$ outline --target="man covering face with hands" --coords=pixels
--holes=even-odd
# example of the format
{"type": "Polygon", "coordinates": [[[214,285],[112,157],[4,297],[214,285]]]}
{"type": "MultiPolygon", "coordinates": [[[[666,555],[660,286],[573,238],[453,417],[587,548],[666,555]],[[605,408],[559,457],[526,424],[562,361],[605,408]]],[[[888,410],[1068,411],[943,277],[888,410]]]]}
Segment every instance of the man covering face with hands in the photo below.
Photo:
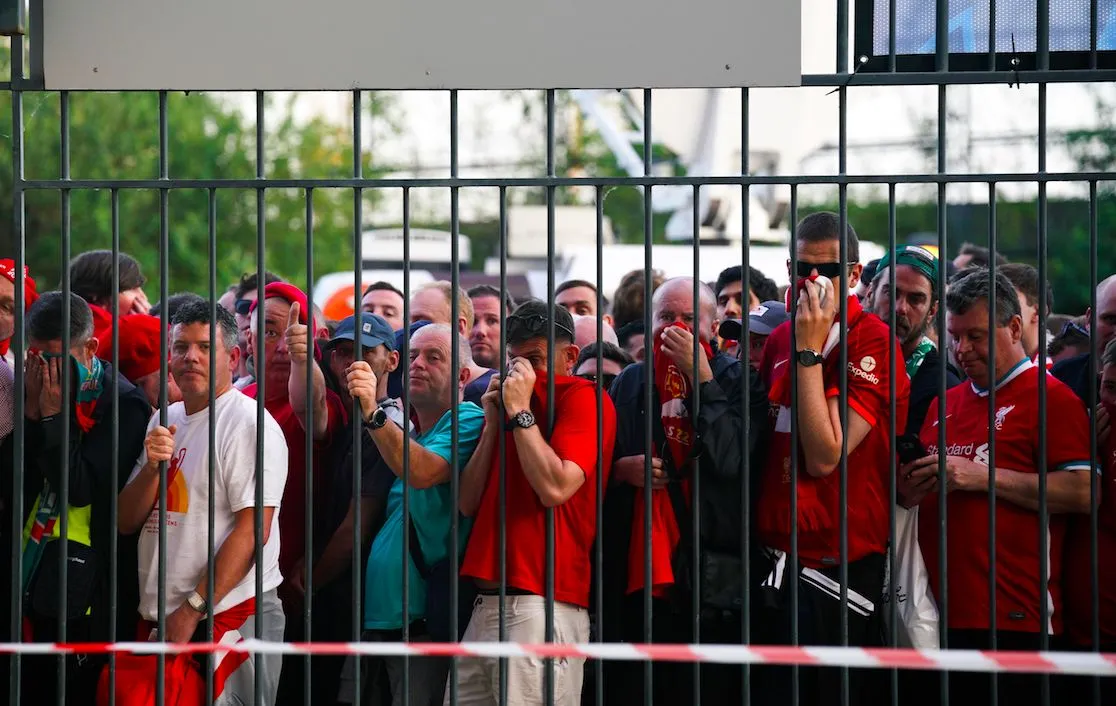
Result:
{"type": "MultiPolygon", "coordinates": [[[[647,354],[653,371],[650,409],[646,405],[646,362],[628,366],[614,381],[610,393],[617,410],[617,433],[612,471],[604,509],[604,638],[608,641],[642,641],[645,592],[652,593],[655,641],[688,642],[693,640],[691,617],[672,610],[673,600],[690,604],[690,568],[696,562],[721,577],[740,574],[742,518],[749,515],[741,509],[743,453],[754,451],[766,421],[766,399],[757,375],[731,355],[713,354],[711,345],[716,329],[716,302],[712,290],[688,277],[665,281],[654,293],[647,354]],[[696,552],[691,519],[697,499],[692,495],[693,474],[700,473],[701,552],[696,552]],[[647,493],[651,493],[651,555],[646,555],[645,516],[647,493]],[[751,423],[746,425],[741,403],[745,385],[751,386],[751,423]],[[651,415],[652,439],[645,438],[646,413],[651,415]],[[646,564],[651,563],[651,585],[645,585],[646,564]],[[645,456],[649,440],[652,454],[645,456]]],[[[689,703],[693,697],[693,669],[685,665],[655,663],[652,696],[657,703],[689,703]]],[[[718,615],[717,620],[702,619],[701,640],[729,642],[738,639],[742,617],[739,606],[703,601],[705,616],[718,615]]],[[[641,699],[643,680],[642,666],[616,663],[606,665],[607,700],[626,703],[641,699]]],[[[712,702],[740,701],[740,674],[730,668],[702,666],[702,693],[712,702]]],[[[705,595],[738,595],[745,589],[741,582],[728,579],[707,581],[705,595]]]]}

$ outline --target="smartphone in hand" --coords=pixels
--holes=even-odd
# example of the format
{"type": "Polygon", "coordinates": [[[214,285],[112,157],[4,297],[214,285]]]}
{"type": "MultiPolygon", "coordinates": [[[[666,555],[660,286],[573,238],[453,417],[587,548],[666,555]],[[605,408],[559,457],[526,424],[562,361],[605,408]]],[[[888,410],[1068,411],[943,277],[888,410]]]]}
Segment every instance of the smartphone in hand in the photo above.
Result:
{"type": "Polygon", "coordinates": [[[914,434],[906,434],[897,438],[897,450],[899,459],[902,465],[912,463],[928,455],[918,436],[914,434]]]}

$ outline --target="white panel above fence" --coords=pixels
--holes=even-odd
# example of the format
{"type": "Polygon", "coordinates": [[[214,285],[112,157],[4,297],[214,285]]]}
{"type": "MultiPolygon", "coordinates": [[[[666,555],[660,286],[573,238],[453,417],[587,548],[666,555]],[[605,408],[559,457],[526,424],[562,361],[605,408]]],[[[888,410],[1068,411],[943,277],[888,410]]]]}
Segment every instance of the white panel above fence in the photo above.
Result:
{"type": "Polygon", "coordinates": [[[801,72],[801,0],[473,0],[465,3],[448,0],[313,0],[50,0],[44,3],[44,74],[49,89],[154,90],[255,90],[621,88],[772,86],[799,85],[801,72]]]}

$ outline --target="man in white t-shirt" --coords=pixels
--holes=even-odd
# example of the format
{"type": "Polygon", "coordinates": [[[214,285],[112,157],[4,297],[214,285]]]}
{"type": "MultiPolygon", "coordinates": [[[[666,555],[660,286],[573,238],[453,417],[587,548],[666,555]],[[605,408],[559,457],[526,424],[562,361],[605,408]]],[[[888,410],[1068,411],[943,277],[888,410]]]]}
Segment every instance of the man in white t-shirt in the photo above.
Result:
{"type": "MultiPolygon", "coordinates": [[[[202,641],[206,636],[206,617],[213,612],[214,642],[233,643],[252,637],[282,642],[285,620],[276,589],[280,586],[278,514],[287,474],[288,449],[279,426],[266,411],[263,442],[262,594],[257,596],[255,559],[257,403],[232,387],[232,374],[239,362],[236,322],[230,313],[218,306],[216,319],[218,340],[210,343],[210,308],[207,301],[182,304],[171,323],[170,368],[184,399],[168,408],[168,427],[159,426],[158,414],[151,420],[143,454],[119,499],[118,527],[123,534],[142,532],[139,541],[139,579],[141,630],[149,630],[158,619],[158,563],[160,539],[166,544],[166,642],[202,641]],[[168,462],[166,525],[160,527],[160,462],[168,462]],[[213,498],[209,496],[209,432],[213,424],[217,453],[213,461],[213,498]],[[216,356],[214,422],[209,407],[210,355],[216,356]],[[210,544],[214,554],[214,592],[209,596],[207,571],[210,544]],[[208,534],[209,504],[213,501],[214,537],[208,534]],[[263,619],[257,625],[257,609],[263,619]]],[[[214,666],[214,689],[217,706],[247,703],[274,705],[281,667],[280,655],[218,654],[214,666]],[[253,699],[255,670],[261,671],[263,690],[259,699],[253,699]]]]}

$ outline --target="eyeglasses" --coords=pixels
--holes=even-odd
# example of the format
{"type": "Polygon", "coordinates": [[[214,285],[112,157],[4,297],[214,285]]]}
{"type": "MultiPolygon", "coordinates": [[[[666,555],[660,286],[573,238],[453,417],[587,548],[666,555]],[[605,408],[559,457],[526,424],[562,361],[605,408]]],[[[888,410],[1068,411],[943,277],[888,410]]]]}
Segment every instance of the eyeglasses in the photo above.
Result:
{"type": "Polygon", "coordinates": [[[255,300],[243,299],[236,299],[234,306],[236,313],[242,316],[248,316],[251,312],[252,305],[255,303],[255,300]]]}
{"type": "MultiPolygon", "coordinates": [[[[506,318],[507,338],[515,340],[521,340],[548,335],[549,318],[541,313],[532,315],[518,316],[514,315],[506,318]]],[[[571,341],[577,339],[572,329],[555,320],[556,333],[560,331],[568,335],[571,341]]]]}
{"type": "MultiPolygon", "coordinates": [[[[798,277],[803,278],[810,277],[813,271],[817,271],[818,275],[830,279],[834,279],[840,276],[843,268],[841,262],[812,263],[800,261],[796,262],[796,273],[798,277]]],[[[852,263],[844,267],[852,268],[856,263],[852,263]]]]}
{"type": "Polygon", "coordinates": [[[596,384],[597,380],[600,379],[603,389],[608,390],[611,388],[613,382],[619,375],[613,374],[582,373],[576,376],[596,384]]]}

